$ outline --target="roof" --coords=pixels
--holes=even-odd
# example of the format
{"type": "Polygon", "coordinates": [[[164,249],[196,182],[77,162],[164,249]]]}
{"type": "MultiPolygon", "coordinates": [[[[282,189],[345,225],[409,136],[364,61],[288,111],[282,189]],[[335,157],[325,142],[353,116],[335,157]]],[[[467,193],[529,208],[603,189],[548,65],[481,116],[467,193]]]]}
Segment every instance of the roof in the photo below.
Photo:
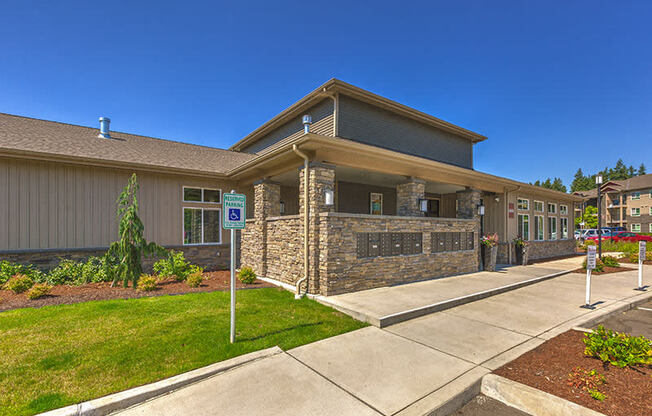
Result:
{"type": "Polygon", "coordinates": [[[605,191],[613,190],[616,191],[626,191],[641,190],[649,188],[652,188],[652,174],[642,175],[633,177],[625,180],[614,180],[606,182],[602,187],[605,191]]]}
{"type": "Polygon", "coordinates": [[[192,172],[200,172],[212,174],[224,174],[256,156],[249,154],[126,133],[111,131],[111,139],[98,138],[99,129],[0,113],[0,153],[22,154],[31,156],[46,155],[100,162],[114,162],[133,166],[152,167],[192,172]]]}
{"type": "Polygon", "coordinates": [[[598,197],[597,196],[597,188],[596,188],[584,191],[576,191],[571,194],[576,195],[585,198],[589,198],[589,199],[598,197]]]}
{"type": "Polygon", "coordinates": [[[424,123],[453,133],[466,138],[474,143],[486,140],[486,136],[479,134],[399,103],[337,79],[332,78],[299,100],[270,120],[236,143],[228,149],[233,150],[239,150],[246,145],[255,142],[267,133],[294,118],[301,115],[303,111],[327,97],[331,97],[337,92],[383,108],[393,112],[424,123]]]}

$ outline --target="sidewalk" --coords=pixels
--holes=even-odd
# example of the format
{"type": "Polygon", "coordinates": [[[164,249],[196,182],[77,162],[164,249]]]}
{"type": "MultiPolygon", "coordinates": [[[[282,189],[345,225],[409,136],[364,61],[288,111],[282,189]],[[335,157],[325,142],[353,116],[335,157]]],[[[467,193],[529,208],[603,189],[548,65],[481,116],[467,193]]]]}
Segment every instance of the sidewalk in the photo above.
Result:
{"type": "MultiPolygon", "coordinates": [[[[636,271],[593,277],[592,302],[598,303],[593,311],[578,307],[584,300],[584,275],[573,273],[385,328],[370,327],[307,345],[249,364],[239,367],[124,411],[120,415],[273,415],[282,414],[315,415],[381,414],[386,415],[421,415],[438,408],[454,410],[457,404],[450,400],[474,397],[477,392],[469,387],[477,385],[482,376],[560,333],[635,302],[652,298],[652,292],[640,292],[632,290],[636,283],[636,271]]],[[[645,265],[644,278],[647,284],[652,278],[652,267],[645,265]]]]}
{"type": "Polygon", "coordinates": [[[315,299],[322,303],[352,316],[357,319],[368,322],[375,326],[384,327],[481,299],[547,279],[581,267],[584,256],[570,258],[525,266],[513,266],[499,265],[497,272],[478,272],[389,287],[379,288],[327,297],[317,296],[315,299]]]}

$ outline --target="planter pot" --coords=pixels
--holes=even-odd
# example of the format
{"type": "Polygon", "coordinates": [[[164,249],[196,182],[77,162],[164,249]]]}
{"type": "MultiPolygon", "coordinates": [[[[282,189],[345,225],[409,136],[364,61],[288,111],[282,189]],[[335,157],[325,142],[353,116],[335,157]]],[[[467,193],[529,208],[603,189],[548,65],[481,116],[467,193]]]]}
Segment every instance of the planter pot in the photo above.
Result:
{"type": "Polygon", "coordinates": [[[527,265],[528,261],[528,246],[522,247],[515,246],[516,260],[516,264],[523,265],[527,265]]]}
{"type": "Polygon", "coordinates": [[[485,271],[495,271],[496,267],[496,262],[498,250],[498,246],[491,247],[483,245],[482,249],[483,251],[483,265],[485,271]]]}

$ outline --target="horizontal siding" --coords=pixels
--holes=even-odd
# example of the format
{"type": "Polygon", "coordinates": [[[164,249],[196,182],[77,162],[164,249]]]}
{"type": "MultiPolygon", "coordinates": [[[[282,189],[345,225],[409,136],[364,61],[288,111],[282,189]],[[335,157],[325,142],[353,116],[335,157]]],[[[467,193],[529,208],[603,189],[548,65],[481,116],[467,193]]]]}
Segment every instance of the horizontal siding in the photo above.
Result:
{"type": "MultiPolygon", "coordinates": [[[[131,171],[11,159],[0,159],[0,250],[56,249],[105,247],[117,239],[116,200],[127,182],[131,171]]],[[[202,204],[182,203],[182,186],[192,186],[214,188],[227,192],[234,186],[230,182],[143,172],[137,172],[140,187],[139,196],[139,213],[145,227],[145,237],[162,245],[182,245],[182,206],[202,206],[202,204]]],[[[203,206],[221,209],[221,204],[203,206]]],[[[225,232],[221,241],[227,242],[225,232]]]]}

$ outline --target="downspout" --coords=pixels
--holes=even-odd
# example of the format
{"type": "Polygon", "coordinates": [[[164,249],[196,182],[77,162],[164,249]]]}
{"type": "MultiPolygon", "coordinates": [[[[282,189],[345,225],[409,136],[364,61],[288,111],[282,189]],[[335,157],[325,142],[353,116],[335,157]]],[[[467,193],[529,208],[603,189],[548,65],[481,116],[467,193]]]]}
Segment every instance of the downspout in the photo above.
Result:
{"type": "Polygon", "coordinates": [[[305,280],[306,284],[306,294],[308,290],[307,283],[309,273],[309,258],[308,254],[309,244],[308,240],[309,236],[309,206],[308,202],[309,194],[308,190],[309,174],[309,159],[307,155],[299,150],[296,144],[294,144],[292,150],[300,157],[304,159],[304,277],[299,280],[296,284],[296,288],[295,299],[300,299],[302,296],[300,292],[300,286],[305,280]]]}

